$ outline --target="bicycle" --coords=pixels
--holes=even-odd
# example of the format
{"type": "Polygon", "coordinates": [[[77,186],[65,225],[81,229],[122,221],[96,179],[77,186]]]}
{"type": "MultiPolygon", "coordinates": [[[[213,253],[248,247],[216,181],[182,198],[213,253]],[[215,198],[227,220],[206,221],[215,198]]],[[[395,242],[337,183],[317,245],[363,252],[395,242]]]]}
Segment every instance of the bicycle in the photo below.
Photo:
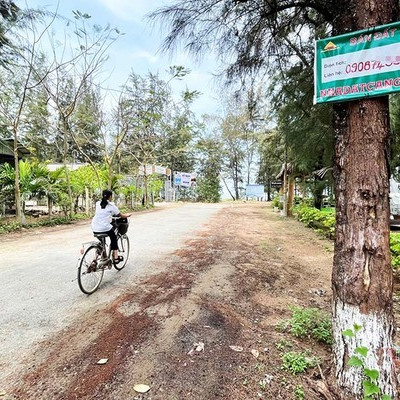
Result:
{"type": "Polygon", "coordinates": [[[123,260],[118,263],[113,262],[112,253],[106,240],[108,234],[93,234],[99,240],[96,242],[91,242],[83,243],[81,251],[82,256],[78,261],[79,265],[78,270],[78,285],[81,291],[86,294],[93,294],[99,287],[106,269],[111,269],[113,265],[115,269],[119,271],[125,267],[129,257],[129,252],[130,248],[129,239],[126,234],[129,224],[126,218],[116,219],[115,230],[117,237],[119,255],[123,255],[123,260]],[[88,246],[85,251],[85,245],[88,246]]]}

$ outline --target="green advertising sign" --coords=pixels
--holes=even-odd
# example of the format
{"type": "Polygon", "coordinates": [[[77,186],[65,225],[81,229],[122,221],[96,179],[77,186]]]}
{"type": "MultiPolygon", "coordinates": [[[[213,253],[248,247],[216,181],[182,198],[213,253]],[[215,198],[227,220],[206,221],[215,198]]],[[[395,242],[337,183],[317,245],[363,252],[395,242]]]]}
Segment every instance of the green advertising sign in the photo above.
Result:
{"type": "Polygon", "coordinates": [[[315,83],[314,104],[319,103],[345,101],[363,97],[386,95],[400,90],[400,22],[397,22],[364,30],[316,41],[315,46],[315,54],[314,77],[315,83]]]}

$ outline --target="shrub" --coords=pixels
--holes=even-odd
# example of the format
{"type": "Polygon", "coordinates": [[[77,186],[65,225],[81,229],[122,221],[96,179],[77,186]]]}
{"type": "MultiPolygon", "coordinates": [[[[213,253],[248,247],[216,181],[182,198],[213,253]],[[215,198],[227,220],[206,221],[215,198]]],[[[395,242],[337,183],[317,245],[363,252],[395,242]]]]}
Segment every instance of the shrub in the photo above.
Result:
{"type": "Polygon", "coordinates": [[[317,364],[316,360],[307,356],[307,354],[301,353],[292,352],[288,352],[283,354],[282,358],[283,364],[283,369],[293,374],[297,374],[302,373],[306,371],[308,367],[312,367],[317,364]]]}
{"type": "Polygon", "coordinates": [[[28,229],[39,227],[48,226],[53,226],[73,223],[74,221],[87,218],[87,215],[80,215],[73,218],[57,217],[43,219],[36,222],[26,223],[28,224],[23,225],[16,221],[13,221],[5,223],[0,223],[0,234],[14,232],[19,230],[23,228],[28,229]]]}
{"type": "Polygon", "coordinates": [[[278,193],[277,195],[276,193],[271,203],[272,207],[279,207],[280,201],[278,193]]]}
{"type": "Polygon", "coordinates": [[[396,233],[390,233],[390,250],[391,254],[392,266],[395,269],[400,269],[400,234],[396,233]]]}
{"type": "Polygon", "coordinates": [[[335,230],[335,210],[327,210],[323,212],[313,207],[310,207],[305,204],[302,204],[294,208],[294,212],[298,220],[302,222],[307,226],[318,230],[328,237],[333,239],[335,230]]]}
{"type": "Polygon", "coordinates": [[[295,307],[291,307],[292,315],[290,319],[282,323],[282,328],[288,331],[296,337],[307,337],[312,338],[320,342],[328,344],[332,344],[331,319],[327,313],[315,308],[304,308],[293,306],[295,307]]]}

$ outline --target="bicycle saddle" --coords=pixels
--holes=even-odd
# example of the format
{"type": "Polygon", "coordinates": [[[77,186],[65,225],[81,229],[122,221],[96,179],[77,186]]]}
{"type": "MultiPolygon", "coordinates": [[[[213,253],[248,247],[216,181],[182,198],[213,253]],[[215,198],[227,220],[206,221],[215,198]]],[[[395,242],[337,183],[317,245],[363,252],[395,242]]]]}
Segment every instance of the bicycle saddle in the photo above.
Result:
{"type": "Polygon", "coordinates": [[[109,236],[105,233],[94,233],[94,237],[99,238],[105,238],[109,236]]]}

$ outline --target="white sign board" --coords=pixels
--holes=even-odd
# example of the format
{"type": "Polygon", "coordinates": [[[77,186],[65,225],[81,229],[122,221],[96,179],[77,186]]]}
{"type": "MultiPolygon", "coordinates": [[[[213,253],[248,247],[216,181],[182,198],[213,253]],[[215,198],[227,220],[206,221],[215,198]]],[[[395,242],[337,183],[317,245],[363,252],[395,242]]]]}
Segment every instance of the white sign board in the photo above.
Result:
{"type": "Polygon", "coordinates": [[[139,175],[150,175],[154,173],[153,165],[140,165],[139,168],[139,175]]]}
{"type": "Polygon", "coordinates": [[[252,184],[250,184],[246,186],[246,197],[249,197],[260,198],[264,197],[264,185],[252,184]]]}
{"type": "Polygon", "coordinates": [[[160,166],[154,166],[154,173],[162,174],[166,175],[167,173],[167,168],[160,166]]]}
{"type": "Polygon", "coordinates": [[[190,187],[191,185],[191,174],[189,173],[181,173],[181,186],[184,187],[190,187]]]}
{"type": "Polygon", "coordinates": [[[177,186],[186,187],[190,187],[194,186],[196,179],[197,175],[196,173],[176,172],[174,174],[174,185],[177,186]]]}

